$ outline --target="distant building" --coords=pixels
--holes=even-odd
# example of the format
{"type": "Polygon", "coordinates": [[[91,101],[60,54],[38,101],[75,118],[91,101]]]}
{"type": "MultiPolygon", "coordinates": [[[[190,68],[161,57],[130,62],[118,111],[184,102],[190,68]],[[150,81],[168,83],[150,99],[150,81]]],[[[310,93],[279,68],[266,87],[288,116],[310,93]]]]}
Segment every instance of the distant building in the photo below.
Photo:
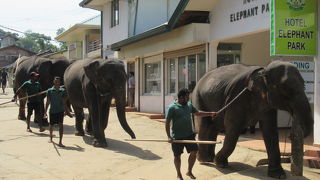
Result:
{"type": "Polygon", "coordinates": [[[14,63],[18,58],[20,56],[30,56],[35,55],[35,53],[21,47],[15,45],[11,45],[9,46],[5,46],[7,47],[0,48],[0,68],[2,68],[9,65],[14,63]]]}
{"type": "Polygon", "coordinates": [[[100,27],[101,16],[99,15],[74,25],[73,26],[57,36],[55,39],[60,42],[66,42],[67,44],[68,49],[66,54],[68,59],[78,59],[93,58],[97,58],[101,57],[101,50],[100,29],[101,25],[100,27]]]}
{"type": "Polygon", "coordinates": [[[5,36],[0,39],[0,48],[3,48],[9,46],[16,44],[15,43],[18,39],[18,38],[10,34],[9,34],[5,36]]]}

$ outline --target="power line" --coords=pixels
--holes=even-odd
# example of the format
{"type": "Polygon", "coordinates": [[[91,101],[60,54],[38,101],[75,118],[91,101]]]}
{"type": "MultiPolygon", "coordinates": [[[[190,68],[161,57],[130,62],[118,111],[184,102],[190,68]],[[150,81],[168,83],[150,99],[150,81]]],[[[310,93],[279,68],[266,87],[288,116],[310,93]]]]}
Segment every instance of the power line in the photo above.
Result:
{"type": "MultiPolygon", "coordinates": [[[[0,27],[10,30],[16,32],[20,33],[26,36],[28,35],[32,35],[31,36],[33,35],[17,30],[12,28],[10,28],[6,26],[0,25],[0,27]]],[[[49,40],[50,41],[57,42],[59,41],[54,40],[49,40]]],[[[48,40],[46,39],[42,38],[40,36],[40,39],[48,40]]],[[[38,36],[37,38],[39,38],[38,36]]]]}

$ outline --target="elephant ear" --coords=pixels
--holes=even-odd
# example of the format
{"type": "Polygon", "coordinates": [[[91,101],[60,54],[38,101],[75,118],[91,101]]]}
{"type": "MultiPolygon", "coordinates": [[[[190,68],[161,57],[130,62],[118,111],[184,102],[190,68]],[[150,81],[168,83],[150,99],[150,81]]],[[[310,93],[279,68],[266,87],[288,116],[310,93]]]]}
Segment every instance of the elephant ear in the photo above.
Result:
{"type": "Polygon", "coordinates": [[[265,90],[266,86],[265,75],[265,69],[263,68],[258,68],[254,70],[250,73],[248,80],[249,78],[248,83],[248,88],[251,92],[252,89],[256,89],[265,90]]]}
{"type": "Polygon", "coordinates": [[[50,76],[52,63],[49,59],[48,61],[41,62],[37,70],[41,77],[46,77],[50,76]]]}
{"type": "Polygon", "coordinates": [[[84,70],[86,75],[90,80],[91,81],[95,84],[97,84],[97,79],[98,75],[97,70],[98,72],[99,64],[100,64],[99,61],[96,61],[92,62],[89,64],[85,66],[84,65],[84,70]]]}

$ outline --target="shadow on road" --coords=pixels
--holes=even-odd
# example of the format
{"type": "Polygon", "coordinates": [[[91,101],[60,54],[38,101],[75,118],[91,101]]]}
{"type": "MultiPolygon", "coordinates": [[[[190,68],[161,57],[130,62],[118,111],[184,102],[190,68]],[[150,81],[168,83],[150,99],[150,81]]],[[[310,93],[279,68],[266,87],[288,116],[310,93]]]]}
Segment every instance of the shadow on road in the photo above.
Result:
{"type": "MultiPolygon", "coordinates": [[[[104,149],[113,151],[119,153],[137,157],[141,159],[148,160],[158,160],[162,158],[148,150],[144,150],[138,147],[128,143],[112,139],[107,138],[108,147],[105,147],[104,149]]],[[[83,139],[86,144],[91,145],[92,145],[93,138],[89,136],[83,136],[83,139]]]]}
{"type": "MultiPolygon", "coordinates": [[[[75,130],[75,129],[74,125],[70,125],[72,126],[64,124],[63,127],[64,131],[63,134],[74,134],[75,130]]],[[[30,127],[34,128],[39,129],[39,128],[38,124],[34,123],[35,122],[30,122],[30,127]]],[[[58,125],[55,125],[54,127],[54,131],[58,130],[58,125]]],[[[48,129],[46,130],[49,130],[49,126],[48,126],[44,128],[48,129]]]]}
{"type": "MultiPolygon", "coordinates": [[[[268,167],[266,166],[256,167],[246,164],[238,162],[229,162],[229,166],[226,168],[221,168],[217,167],[214,163],[207,162],[209,163],[199,163],[202,165],[214,168],[224,174],[238,173],[244,176],[251,177],[257,179],[266,179],[275,180],[272,178],[267,176],[268,167]]],[[[290,179],[309,180],[308,178],[304,177],[295,177],[291,176],[291,172],[285,170],[288,179],[290,179]]],[[[228,178],[232,178],[231,176],[228,178]]]]}
{"type": "Polygon", "coordinates": [[[208,163],[199,163],[202,165],[215,168],[219,171],[224,174],[227,174],[241,171],[249,169],[254,168],[253,166],[246,164],[238,162],[229,162],[229,166],[226,168],[221,168],[217,167],[214,163],[206,162],[208,163]]]}

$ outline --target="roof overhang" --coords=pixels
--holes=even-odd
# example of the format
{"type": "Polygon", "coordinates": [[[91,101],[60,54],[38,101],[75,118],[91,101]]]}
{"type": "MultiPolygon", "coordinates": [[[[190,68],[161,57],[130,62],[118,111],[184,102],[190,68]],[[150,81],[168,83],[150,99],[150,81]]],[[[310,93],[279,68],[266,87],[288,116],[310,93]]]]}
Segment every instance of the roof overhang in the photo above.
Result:
{"type": "Polygon", "coordinates": [[[218,0],[201,0],[201,3],[199,3],[199,0],[190,0],[186,8],[184,9],[187,11],[211,11],[214,7],[214,6],[218,0]]]}
{"type": "Polygon", "coordinates": [[[58,41],[63,42],[73,41],[79,37],[79,35],[85,33],[90,30],[100,30],[101,26],[99,25],[94,25],[80,24],[76,24],[70,28],[56,37],[54,38],[58,41]]]}
{"type": "Polygon", "coordinates": [[[112,0],[84,0],[79,4],[81,7],[93,9],[95,10],[102,11],[103,7],[106,3],[110,2],[112,0]]]}
{"type": "Polygon", "coordinates": [[[189,2],[189,0],[181,0],[178,5],[173,14],[167,23],[161,25],[149,30],[145,32],[131,37],[115,43],[113,44],[111,44],[111,50],[118,51],[122,47],[139,41],[152,37],[156,35],[162,34],[168,32],[172,30],[179,19],[179,18],[184,11],[189,2]]]}

